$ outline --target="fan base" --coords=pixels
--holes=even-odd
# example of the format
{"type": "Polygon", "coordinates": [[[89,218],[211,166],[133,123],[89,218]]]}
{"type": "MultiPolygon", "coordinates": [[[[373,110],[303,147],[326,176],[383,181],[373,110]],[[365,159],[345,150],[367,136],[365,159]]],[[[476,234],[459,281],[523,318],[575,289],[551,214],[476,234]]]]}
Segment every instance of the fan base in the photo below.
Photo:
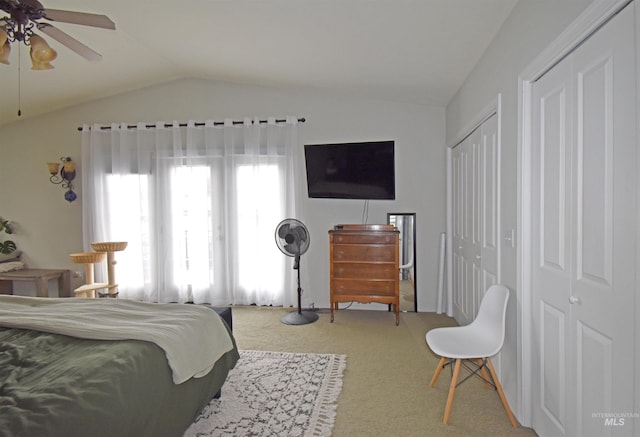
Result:
{"type": "Polygon", "coordinates": [[[309,311],[303,311],[299,312],[295,311],[287,314],[281,317],[281,322],[285,324],[292,325],[302,325],[312,323],[316,321],[319,317],[317,313],[309,311]]]}

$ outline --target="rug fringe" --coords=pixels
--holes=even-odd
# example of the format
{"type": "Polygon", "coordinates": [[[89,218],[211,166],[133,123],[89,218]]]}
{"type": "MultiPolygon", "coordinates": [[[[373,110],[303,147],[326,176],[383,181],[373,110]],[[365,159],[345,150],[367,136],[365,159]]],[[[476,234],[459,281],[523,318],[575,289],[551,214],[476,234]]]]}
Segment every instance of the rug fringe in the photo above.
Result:
{"type": "MultiPolygon", "coordinates": [[[[330,437],[335,420],[337,405],[337,400],[342,388],[342,376],[346,367],[346,355],[325,354],[331,357],[331,364],[327,370],[328,374],[324,386],[326,389],[325,396],[321,401],[319,407],[314,414],[315,422],[315,426],[313,430],[307,430],[312,432],[311,436],[316,437],[330,437]]],[[[315,354],[318,355],[326,355],[324,354],[315,354]]]]}

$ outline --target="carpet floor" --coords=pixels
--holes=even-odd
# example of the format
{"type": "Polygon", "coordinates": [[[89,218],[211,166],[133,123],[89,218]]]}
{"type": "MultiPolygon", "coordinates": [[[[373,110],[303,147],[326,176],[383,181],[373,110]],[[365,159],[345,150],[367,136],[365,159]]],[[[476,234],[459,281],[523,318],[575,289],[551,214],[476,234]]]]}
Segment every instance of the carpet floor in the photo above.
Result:
{"type": "Polygon", "coordinates": [[[212,401],[184,435],[185,437],[206,436],[280,436],[319,437],[330,436],[334,424],[338,397],[342,388],[342,377],[346,364],[346,355],[297,353],[241,350],[239,361],[231,371],[223,388],[221,397],[212,401]]]}
{"type": "MultiPolygon", "coordinates": [[[[339,397],[332,437],[396,437],[441,437],[498,436],[531,437],[536,435],[531,429],[523,427],[513,428],[509,422],[495,390],[488,390],[478,378],[472,378],[457,389],[449,425],[444,425],[442,421],[449,388],[450,371],[443,372],[434,389],[428,385],[439,359],[426,345],[425,333],[432,328],[455,325],[455,321],[443,314],[427,313],[401,313],[399,326],[394,325],[394,314],[386,311],[386,306],[371,303],[385,310],[338,310],[334,323],[330,323],[328,310],[319,310],[319,321],[301,326],[284,325],[279,319],[292,308],[248,307],[233,307],[234,333],[239,349],[347,355],[348,365],[344,372],[342,391],[339,397]]],[[[497,371],[501,372],[499,359],[494,361],[497,371]]],[[[515,376],[505,373],[502,377],[511,378],[515,376]]]]}

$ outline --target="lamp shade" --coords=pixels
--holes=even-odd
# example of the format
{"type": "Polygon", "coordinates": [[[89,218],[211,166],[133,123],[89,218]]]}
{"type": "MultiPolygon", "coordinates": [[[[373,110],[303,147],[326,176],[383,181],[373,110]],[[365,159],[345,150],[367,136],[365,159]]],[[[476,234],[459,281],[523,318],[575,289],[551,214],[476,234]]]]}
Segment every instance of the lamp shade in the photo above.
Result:
{"type": "Polygon", "coordinates": [[[52,48],[48,44],[43,38],[35,34],[33,34],[30,39],[30,56],[32,60],[32,69],[37,70],[50,69],[55,68],[49,63],[57,57],[57,52],[52,48]]]}
{"type": "Polygon", "coordinates": [[[9,56],[11,51],[11,47],[9,42],[5,40],[4,44],[0,45],[0,63],[6,64],[9,65],[9,56]]]}
{"type": "Polygon", "coordinates": [[[55,175],[58,173],[59,167],[60,164],[56,162],[50,162],[48,163],[47,163],[49,171],[51,175],[55,175]]]}
{"type": "Polygon", "coordinates": [[[11,48],[6,31],[0,26],[0,63],[9,64],[9,61],[8,61],[11,48]]]}
{"type": "Polygon", "coordinates": [[[71,161],[72,160],[68,160],[63,163],[64,171],[66,173],[70,173],[75,171],[75,162],[71,161]]]}

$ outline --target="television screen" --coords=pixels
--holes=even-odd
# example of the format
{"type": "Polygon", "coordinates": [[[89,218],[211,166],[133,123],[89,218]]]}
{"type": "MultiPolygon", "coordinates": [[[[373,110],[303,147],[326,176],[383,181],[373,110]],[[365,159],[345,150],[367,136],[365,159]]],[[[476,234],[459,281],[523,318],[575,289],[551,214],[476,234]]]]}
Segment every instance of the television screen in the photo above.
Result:
{"type": "Polygon", "coordinates": [[[309,198],[373,199],[378,200],[395,200],[395,180],[394,141],[370,142],[305,145],[305,156],[308,192],[309,198]]]}

